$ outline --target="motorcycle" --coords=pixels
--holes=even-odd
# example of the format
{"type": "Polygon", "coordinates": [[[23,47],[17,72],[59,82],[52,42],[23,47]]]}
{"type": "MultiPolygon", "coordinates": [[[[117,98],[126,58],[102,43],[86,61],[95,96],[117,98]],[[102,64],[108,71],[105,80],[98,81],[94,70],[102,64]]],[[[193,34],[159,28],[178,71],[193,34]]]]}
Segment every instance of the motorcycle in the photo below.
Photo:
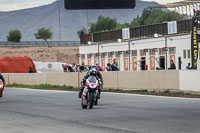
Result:
{"type": "Polygon", "coordinates": [[[84,90],[83,91],[81,98],[82,99],[81,104],[82,108],[84,108],[84,109],[88,107],[88,105],[91,110],[93,107],[93,105],[97,105],[98,101],[99,92],[98,89],[99,85],[99,81],[97,80],[95,76],[90,76],[86,81],[84,90]]]}
{"type": "Polygon", "coordinates": [[[4,85],[2,80],[0,80],[0,98],[2,98],[4,89],[4,85]]]}

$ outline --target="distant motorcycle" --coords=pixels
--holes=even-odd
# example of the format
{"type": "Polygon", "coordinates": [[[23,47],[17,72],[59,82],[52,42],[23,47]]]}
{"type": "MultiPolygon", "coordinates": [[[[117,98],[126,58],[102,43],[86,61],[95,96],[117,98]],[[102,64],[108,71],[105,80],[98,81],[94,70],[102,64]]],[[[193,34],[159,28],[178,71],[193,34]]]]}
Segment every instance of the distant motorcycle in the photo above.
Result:
{"type": "Polygon", "coordinates": [[[87,108],[89,106],[90,109],[94,108],[93,107],[93,105],[97,105],[98,101],[99,91],[98,93],[99,82],[96,78],[95,76],[90,76],[86,81],[84,90],[83,91],[81,98],[82,99],[81,104],[82,108],[87,108]]]}
{"type": "Polygon", "coordinates": [[[4,85],[2,80],[0,80],[0,98],[2,98],[4,89],[4,85]]]}

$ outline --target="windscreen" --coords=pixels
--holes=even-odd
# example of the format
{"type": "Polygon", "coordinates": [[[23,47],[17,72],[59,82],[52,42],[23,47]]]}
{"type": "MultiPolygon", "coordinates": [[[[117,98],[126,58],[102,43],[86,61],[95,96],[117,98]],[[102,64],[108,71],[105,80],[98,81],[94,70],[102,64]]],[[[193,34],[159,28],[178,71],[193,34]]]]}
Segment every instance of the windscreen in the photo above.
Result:
{"type": "Polygon", "coordinates": [[[90,76],[88,79],[89,82],[92,83],[96,83],[96,77],[94,76],[90,76]]]}

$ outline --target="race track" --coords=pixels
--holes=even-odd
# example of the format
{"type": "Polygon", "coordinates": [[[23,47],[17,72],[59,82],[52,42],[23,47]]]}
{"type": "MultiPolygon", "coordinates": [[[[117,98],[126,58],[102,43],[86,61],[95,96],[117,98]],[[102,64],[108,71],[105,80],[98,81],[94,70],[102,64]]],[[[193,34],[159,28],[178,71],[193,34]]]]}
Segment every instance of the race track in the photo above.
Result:
{"type": "Polygon", "coordinates": [[[103,93],[98,106],[94,106],[94,109],[82,109],[80,105],[80,99],[77,98],[78,92],[50,91],[36,90],[17,88],[6,88],[3,99],[0,99],[0,133],[80,133],[152,133],[200,133],[200,99],[169,98],[165,97],[160,97],[136,95],[124,94],[103,93]]]}

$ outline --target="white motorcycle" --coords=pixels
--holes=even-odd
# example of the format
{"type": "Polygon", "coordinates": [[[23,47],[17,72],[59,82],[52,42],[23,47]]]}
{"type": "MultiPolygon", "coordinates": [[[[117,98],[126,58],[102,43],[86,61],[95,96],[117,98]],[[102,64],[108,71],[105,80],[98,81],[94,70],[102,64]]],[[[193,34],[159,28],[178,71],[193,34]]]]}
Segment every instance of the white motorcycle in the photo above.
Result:
{"type": "Polygon", "coordinates": [[[98,101],[99,92],[98,89],[99,85],[99,81],[97,80],[95,76],[90,76],[86,81],[84,90],[83,91],[81,98],[82,99],[81,104],[82,108],[87,108],[89,106],[90,109],[94,108],[93,107],[93,105],[97,105],[98,101]]]}

